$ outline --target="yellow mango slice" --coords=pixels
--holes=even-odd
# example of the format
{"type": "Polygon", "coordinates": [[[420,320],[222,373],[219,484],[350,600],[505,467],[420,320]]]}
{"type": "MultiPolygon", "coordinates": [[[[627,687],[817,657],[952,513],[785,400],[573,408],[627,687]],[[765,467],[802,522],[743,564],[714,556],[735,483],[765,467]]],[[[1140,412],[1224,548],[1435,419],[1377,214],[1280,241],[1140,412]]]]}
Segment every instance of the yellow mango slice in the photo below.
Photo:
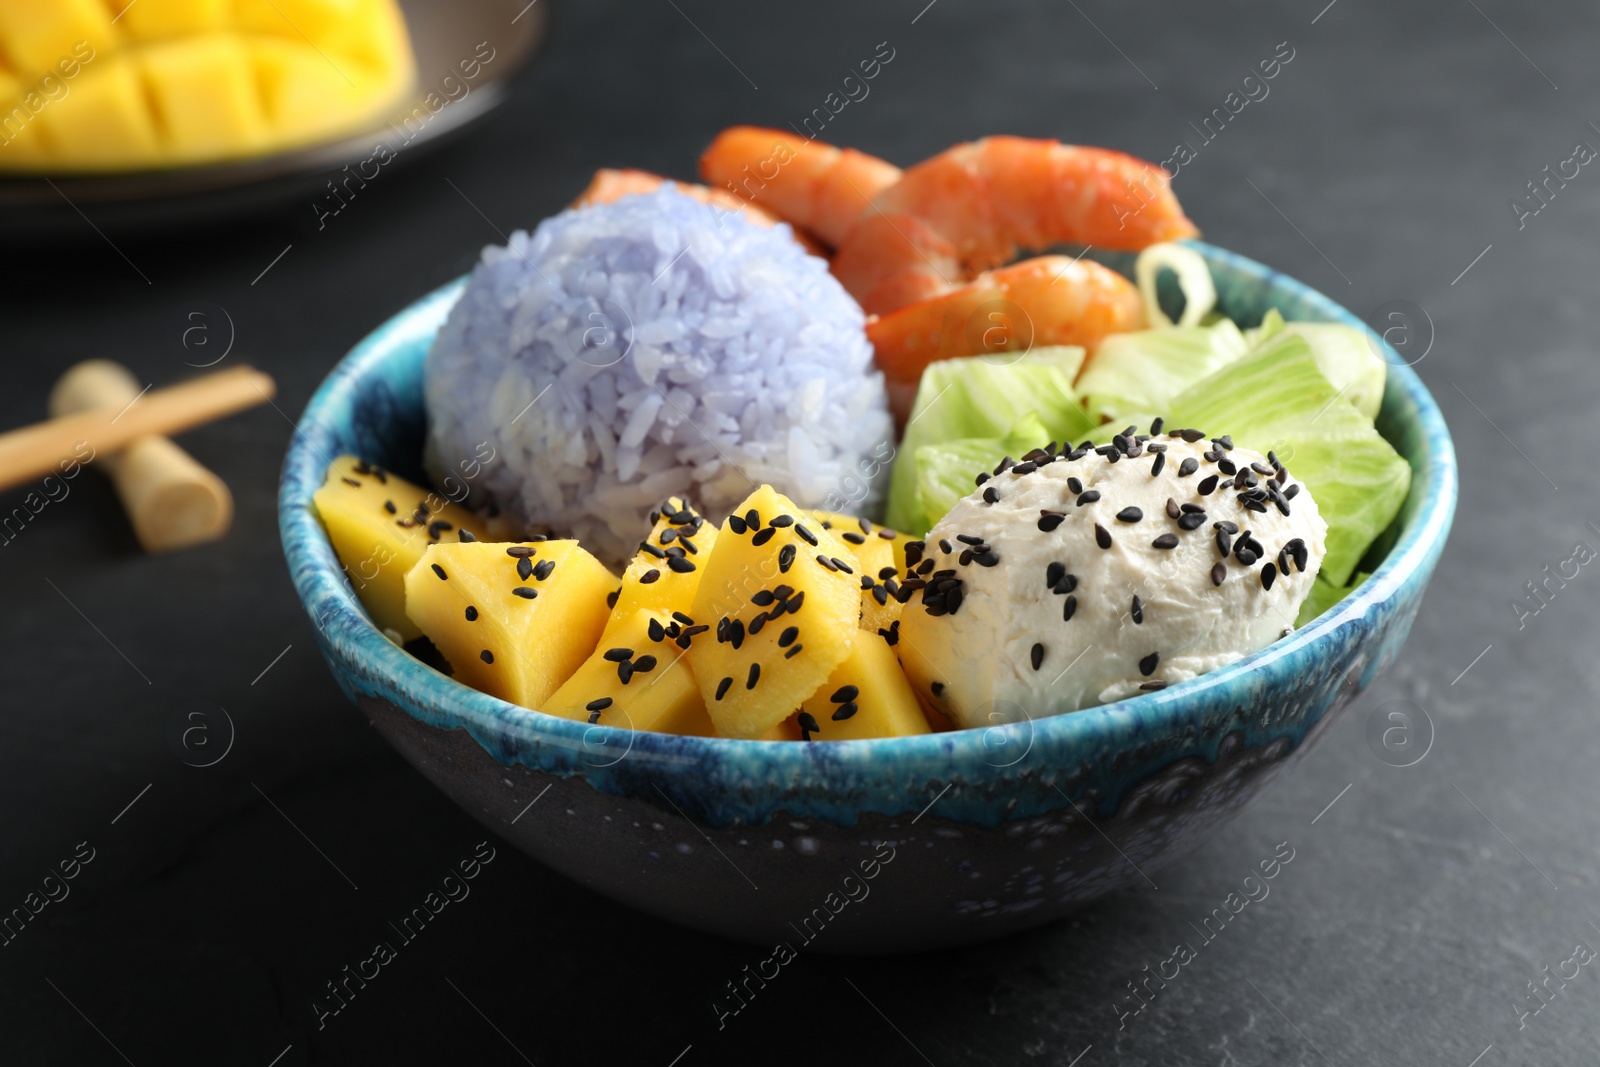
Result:
{"type": "Polygon", "coordinates": [[[719,532],[718,527],[698,514],[682,498],[672,497],[651,515],[653,527],[624,572],[622,586],[607,625],[606,636],[639,611],[648,608],[670,615],[675,612],[689,613],[703,572],[700,563],[709,558],[719,532]],[[691,566],[672,562],[679,556],[691,566]]]}
{"type": "Polygon", "coordinates": [[[211,159],[233,151],[251,152],[266,145],[269,132],[252,70],[251,55],[246,43],[232,34],[223,33],[158,44],[141,50],[140,64],[159,127],[163,130],[174,161],[211,159]]]}
{"type": "Polygon", "coordinates": [[[824,527],[844,541],[858,563],[858,573],[862,576],[860,602],[860,628],[887,638],[897,633],[897,623],[903,606],[898,597],[898,576],[903,573],[905,561],[905,544],[913,538],[856,516],[815,509],[813,514],[824,527]]]}
{"type": "Polygon", "coordinates": [[[798,724],[805,740],[826,741],[918,735],[932,732],[915,694],[891,646],[876,635],[858,634],[850,654],[818,691],[803,704],[798,724]]]}
{"type": "Polygon", "coordinates": [[[26,82],[33,82],[40,75],[57,69],[57,63],[74,58],[82,61],[85,55],[101,56],[115,50],[118,34],[111,21],[114,15],[101,0],[7,0],[0,4],[0,52],[9,68],[26,82]]]}
{"type": "Polygon", "coordinates": [[[152,165],[162,157],[158,133],[145,102],[143,85],[136,70],[126,64],[111,61],[88,64],[71,83],[69,95],[44,107],[33,120],[54,156],[69,145],[81,163],[91,166],[100,164],[131,165],[152,165]]]}
{"type": "Polygon", "coordinates": [[[330,465],[325,482],[312,499],[330,540],[359,598],[379,629],[394,630],[403,642],[414,639],[423,633],[405,612],[405,575],[419,562],[428,545],[438,540],[459,541],[463,536],[485,538],[484,525],[472,512],[398,476],[369,465],[352,455],[343,455],[330,465]]]}
{"type": "Polygon", "coordinates": [[[607,618],[605,599],[618,580],[574,540],[511,543],[433,543],[404,578],[407,615],[449,661],[456,679],[471,687],[531,709],[540,709],[592,653],[607,618]]]}
{"type": "Polygon", "coordinates": [[[135,41],[157,41],[230,28],[233,5],[232,0],[141,0],[130,4],[129,0],[107,0],[121,11],[116,24],[127,37],[135,41]]]}
{"type": "Polygon", "coordinates": [[[713,627],[715,639],[695,639],[688,654],[714,724],[724,737],[757,738],[795,711],[846,658],[856,633],[859,614],[859,584],[850,550],[807,512],[765,484],[741,503],[719,532],[709,559],[699,565],[704,571],[689,615],[699,623],[713,627]]]}
{"type": "Polygon", "coordinates": [[[547,713],[603,725],[678,734],[711,736],[713,727],[698,685],[679,642],[683,627],[667,613],[647,609],[636,611],[602,638],[592,654],[540,708],[547,713]]]}

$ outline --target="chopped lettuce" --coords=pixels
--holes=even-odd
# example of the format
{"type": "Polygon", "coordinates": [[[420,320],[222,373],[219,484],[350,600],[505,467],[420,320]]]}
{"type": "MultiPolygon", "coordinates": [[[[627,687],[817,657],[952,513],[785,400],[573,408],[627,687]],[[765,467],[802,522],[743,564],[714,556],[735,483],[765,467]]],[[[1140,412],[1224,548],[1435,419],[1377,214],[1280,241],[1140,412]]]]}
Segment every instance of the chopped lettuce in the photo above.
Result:
{"type": "MultiPolygon", "coordinates": [[[[994,362],[992,357],[974,357],[943,360],[931,364],[924,370],[893,468],[886,521],[891,527],[919,535],[927,530],[944,512],[926,518],[919,505],[918,451],[924,446],[973,439],[1001,439],[1031,413],[1045,429],[1045,436],[1033,445],[1085,436],[1092,424],[1073,394],[1070,375],[1058,361],[1072,359],[1069,349],[1003,364],[994,362]]],[[[978,470],[990,468],[1001,457],[997,455],[968,470],[961,496],[972,490],[972,478],[978,470]]]]}
{"type": "Polygon", "coordinates": [[[1320,573],[1313,583],[1311,590],[1301,607],[1295,622],[1297,628],[1303,627],[1324,613],[1362,584],[1370,575],[1364,572],[1357,572],[1346,585],[1336,585],[1325,581],[1320,573]]]}
{"type": "Polygon", "coordinates": [[[1007,454],[1014,458],[1048,443],[1053,437],[1037,414],[1029,412],[1005,436],[989,438],[969,438],[920,446],[916,453],[917,487],[913,521],[895,527],[901,529],[914,529],[920,534],[930,528],[952,508],[958,500],[974,491],[977,473],[992,470],[1007,454]]]}
{"type": "Polygon", "coordinates": [[[1250,348],[1245,336],[1231,320],[1221,319],[1213,326],[1171,326],[1108,336],[1077,380],[1077,392],[1085,398],[1089,415],[1097,420],[1103,417],[1126,422],[1126,416],[1136,412],[1163,410],[1180,391],[1245,355],[1250,348]]]}
{"type": "Polygon", "coordinates": [[[1336,587],[1346,584],[1368,546],[1394,520],[1409,488],[1411,473],[1408,463],[1377,432],[1370,419],[1344,398],[1323,372],[1311,341],[1288,327],[1248,355],[1188,387],[1170,402],[1167,426],[1191,426],[1217,434],[1229,433],[1238,445],[1263,453],[1273,450],[1290,471],[1292,479],[1305,483],[1328,527],[1327,550],[1320,574],[1336,587]]]}
{"type": "Polygon", "coordinates": [[[1246,331],[1244,335],[1252,352],[1285,333],[1301,336],[1310,344],[1320,370],[1341,394],[1369,419],[1375,419],[1381,406],[1386,380],[1386,365],[1366,334],[1356,328],[1341,324],[1299,322],[1287,323],[1275,308],[1268,311],[1259,326],[1246,331]]]}

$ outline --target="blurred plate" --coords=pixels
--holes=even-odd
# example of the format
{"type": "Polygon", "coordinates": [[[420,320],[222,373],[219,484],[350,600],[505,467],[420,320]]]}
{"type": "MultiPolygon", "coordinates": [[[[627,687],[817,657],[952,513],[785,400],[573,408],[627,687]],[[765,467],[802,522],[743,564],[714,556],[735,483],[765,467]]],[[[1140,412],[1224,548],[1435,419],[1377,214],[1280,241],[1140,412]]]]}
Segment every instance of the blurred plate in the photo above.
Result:
{"type": "Polygon", "coordinates": [[[395,162],[406,160],[475,122],[503,101],[546,35],[548,0],[401,0],[415,56],[418,83],[409,99],[386,121],[353,137],[287,152],[244,160],[169,169],[92,175],[0,178],[0,232],[13,237],[84,227],[79,209],[92,209],[94,219],[113,225],[163,225],[193,222],[279,202],[323,185],[329,172],[367,160],[381,140],[397,152],[395,162]],[[430,92],[445,100],[444,79],[452,76],[469,89],[421,123],[415,116],[430,92]],[[457,64],[472,60],[485,42],[494,51],[473,80],[465,81],[457,64]]]}

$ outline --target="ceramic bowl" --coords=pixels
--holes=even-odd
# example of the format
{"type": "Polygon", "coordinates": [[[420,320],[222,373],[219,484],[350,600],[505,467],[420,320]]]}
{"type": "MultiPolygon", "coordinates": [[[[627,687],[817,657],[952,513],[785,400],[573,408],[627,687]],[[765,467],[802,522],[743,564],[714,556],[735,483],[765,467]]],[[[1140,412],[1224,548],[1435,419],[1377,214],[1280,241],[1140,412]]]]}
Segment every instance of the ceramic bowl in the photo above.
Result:
{"type": "MultiPolygon", "coordinates": [[[[410,305],[356,346],[312,397],[287,450],[280,495],[281,532],[293,581],[315,626],[316,639],[342,689],[396,748],[449,797],[518,848],[599,893],[675,922],[762,945],[831,952],[903,951],[983,941],[1046,923],[1103,894],[1143,882],[1161,866],[1190,852],[1304,754],[1332,720],[1401,650],[1449,530],[1458,493],[1454,452],[1442,415],[1417,376],[1394,351],[1378,427],[1413,466],[1414,481],[1381,563],[1362,587],[1317,620],[1256,654],[1191,681],[1113,704],[1017,724],[904,738],[812,744],[672,736],[583,724],[518,707],[460,685],[394,646],[368,621],[309,505],[330,458],[346,451],[417,477],[425,425],[421,366],[432,338],[465,283],[458,281],[410,305]]],[[[1197,242],[1215,277],[1222,310],[1247,325],[1275,306],[1290,319],[1363,324],[1326,296],[1249,259],[1197,242]]]]}

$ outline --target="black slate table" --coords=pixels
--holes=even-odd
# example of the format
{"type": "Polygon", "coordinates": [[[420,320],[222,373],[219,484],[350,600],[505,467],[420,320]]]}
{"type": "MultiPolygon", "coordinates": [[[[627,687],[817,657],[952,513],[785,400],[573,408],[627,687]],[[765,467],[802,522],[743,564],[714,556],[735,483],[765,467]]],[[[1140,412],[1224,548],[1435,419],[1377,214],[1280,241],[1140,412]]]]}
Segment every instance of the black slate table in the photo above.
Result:
{"type": "Polygon", "coordinates": [[[750,5],[693,0],[579,4],[554,6],[549,46],[507,106],[446,150],[393,169],[321,227],[309,199],[197,228],[78,227],[4,252],[0,426],[38,419],[55,376],[76,359],[112,355],[150,382],[172,382],[201,360],[172,330],[191,310],[224,309],[237,330],[233,354],[277,376],[279,400],[181,439],[238,497],[236,526],[220,544],[155,559],[139,553],[108,484],[89,472],[0,547],[0,911],[21,905],[61,863],[77,864],[69,891],[0,948],[0,1063],[574,1063],[1195,1064],[1549,1064],[1593,1061],[1600,1038],[1600,966],[1581,962],[1600,941],[1600,816],[1590,795],[1600,748],[1594,619],[1600,582],[1581,562],[1600,549],[1600,469],[1578,446],[1599,405],[1600,170],[1571,160],[1579,143],[1600,146],[1600,26],[1588,6],[1499,0],[978,3],[966,0],[750,5]],[[1192,858],[1055,926],[998,944],[918,958],[803,958],[720,1030],[709,1002],[757,954],[614,906],[502,846],[471,892],[319,1031],[310,1002],[487,834],[391,752],[335,689],[287,577],[274,524],[276,477],[293,418],[335,359],[399,306],[468,269],[480,247],[557,210],[603,164],[691,175],[699,149],[728,123],[801,124],[882,41],[893,55],[863,97],[831,116],[823,135],[905,163],[991,131],[1111,145],[1160,161],[1188,142],[1176,188],[1209,237],[1321,288],[1403,340],[1454,429],[1464,477],[1457,526],[1404,655],[1296,770],[1192,858]],[[1295,855],[1279,878],[1171,981],[1130,993],[1283,842],[1295,855]],[[231,750],[207,768],[172,738],[219,707],[234,724],[231,750]],[[1290,55],[1262,94],[1243,79],[1274,55],[1290,55]],[[1574,566],[1536,602],[1525,585],[1574,566]]]}

